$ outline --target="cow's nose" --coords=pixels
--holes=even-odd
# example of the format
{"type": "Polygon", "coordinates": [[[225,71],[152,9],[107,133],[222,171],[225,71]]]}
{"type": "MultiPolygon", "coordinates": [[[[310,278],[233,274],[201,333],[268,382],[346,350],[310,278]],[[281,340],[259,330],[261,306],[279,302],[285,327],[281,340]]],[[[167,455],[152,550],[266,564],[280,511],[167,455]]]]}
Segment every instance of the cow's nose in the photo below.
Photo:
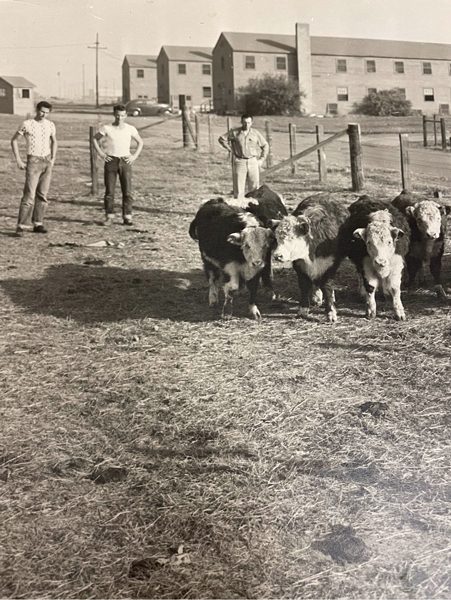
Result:
{"type": "Polygon", "coordinates": [[[388,262],[387,259],[383,258],[376,258],[375,261],[376,265],[383,267],[386,266],[388,262]]]}
{"type": "Polygon", "coordinates": [[[275,254],[273,255],[275,260],[279,262],[282,262],[283,259],[281,255],[279,254],[275,254]]]}
{"type": "Polygon", "coordinates": [[[439,234],[435,232],[431,233],[427,233],[427,238],[430,239],[437,239],[439,236],[439,234]]]}
{"type": "Polygon", "coordinates": [[[260,267],[264,266],[264,261],[260,260],[257,260],[252,262],[252,266],[256,267],[260,267]]]}

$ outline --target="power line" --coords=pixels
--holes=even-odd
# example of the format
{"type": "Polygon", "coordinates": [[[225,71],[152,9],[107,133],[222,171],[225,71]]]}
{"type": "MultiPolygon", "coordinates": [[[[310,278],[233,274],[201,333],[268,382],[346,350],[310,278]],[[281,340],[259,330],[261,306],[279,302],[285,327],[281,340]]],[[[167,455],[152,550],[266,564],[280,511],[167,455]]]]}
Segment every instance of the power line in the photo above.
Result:
{"type": "Polygon", "coordinates": [[[99,44],[99,35],[97,32],[96,37],[96,41],[94,45],[92,46],[88,46],[88,48],[93,49],[95,49],[96,53],[96,108],[100,107],[99,106],[99,86],[98,65],[98,59],[99,49],[107,50],[106,49],[108,48],[104,47],[100,47],[99,44]]]}

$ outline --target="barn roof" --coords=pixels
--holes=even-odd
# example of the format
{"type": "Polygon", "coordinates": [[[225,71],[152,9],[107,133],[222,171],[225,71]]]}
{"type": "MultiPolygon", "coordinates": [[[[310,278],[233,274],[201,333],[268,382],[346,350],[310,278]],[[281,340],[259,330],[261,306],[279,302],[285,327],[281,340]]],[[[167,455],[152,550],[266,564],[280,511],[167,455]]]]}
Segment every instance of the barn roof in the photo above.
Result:
{"type": "MultiPolygon", "coordinates": [[[[451,60],[451,45],[447,44],[356,38],[327,37],[321,36],[311,36],[311,55],[353,56],[391,58],[446,60],[451,60]]],[[[258,52],[282,54],[286,53],[290,54],[296,52],[296,39],[294,35],[224,32],[222,34],[229,43],[233,50],[245,52],[258,52]]]]}
{"type": "Polygon", "coordinates": [[[181,61],[204,62],[212,61],[213,58],[212,53],[213,49],[210,47],[200,47],[178,46],[165,46],[167,45],[161,47],[165,52],[169,60],[181,61]]]}
{"type": "Polygon", "coordinates": [[[0,76],[0,80],[2,80],[9,84],[13,87],[22,88],[32,88],[37,87],[32,83],[28,80],[22,77],[12,76],[0,76]]]}
{"type": "Polygon", "coordinates": [[[157,68],[157,56],[151,55],[137,55],[127,54],[124,58],[128,63],[130,67],[144,67],[157,68]]]}

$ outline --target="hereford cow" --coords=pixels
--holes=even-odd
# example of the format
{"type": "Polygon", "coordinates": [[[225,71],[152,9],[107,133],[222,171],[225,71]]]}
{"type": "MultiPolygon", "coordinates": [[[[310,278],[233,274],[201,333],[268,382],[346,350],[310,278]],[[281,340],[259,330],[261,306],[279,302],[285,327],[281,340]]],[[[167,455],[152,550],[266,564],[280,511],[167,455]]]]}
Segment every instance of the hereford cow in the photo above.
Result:
{"type": "Polygon", "coordinates": [[[339,240],[342,226],[349,215],[348,210],[341,199],[331,197],[327,194],[319,194],[303,200],[293,212],[291,216],[284,217],[280,222],[274,222],[277,245],[273,253],[274,259],[280,262],[291,261],[297,275],[300,292],[299,316],[304,318],[308,316],[312,294],[316,294],[316,287],[324,293],[326,314],[329,322],[335,322],[337,318],[333,280],[337,270],[344,256],[339,240]]]}
{"type": "Polygon", "coordinates": [[[408,277],[408,285],[411,290],[414,286],[416,277],[419,272],[423,275],[420,284],[424,284],[425,268],[429,263],[429,268],[434,281],[434,288],[439,299],[446,299],[446,294],[441,283],[441,265],[444,249],[447,224],[447,214],[449,214],[449,207],[444,207],[437,202],[423,197],[414,195],[405,190],[393,200],[392,204],[406,215],[410,229],[410,243],[408,252],[405,258],[408,277]]]}
{"type": "Polygon", "coordinates": [[[371,199],[367,196],[363,196],[348,207],[350,215],[345,227],[345,234],[343,238],[346,248],[346,253],[356,266],[358,273],[361,278],[365,294],[367,307],[366,313],[368,318],[374,318],[376,314],[376,307],[375,294],[380,284],[385,293],[390,294],[392,298],[395,318],[399,320],[405,320],[405,314],[401,299],[401,281],[404,259],[409,247],[409,227],[406,217],[390,203],[371,199]]]}
{"type": "Polygon", "coordinates": [[[233,294],[240,288],[240,283],[244,281],[250,293],[249,310],[254,319],[260,319],[261,315],[256,304],[256,299],[260,277],[273,296],[270,261],[271,251],[275,241],[272,230],[261,226],[259,221],[252,215],[239,208],[228,205],[222,198],[208,201],[200,207],[189,229],[190,236],[198,242],[205,271],[210,286],[209,299],[210,306],[218,305],[219,289],[222,281],[225,298],[222,313],[225,318],[227,306],[232,310],[233,294]]]}

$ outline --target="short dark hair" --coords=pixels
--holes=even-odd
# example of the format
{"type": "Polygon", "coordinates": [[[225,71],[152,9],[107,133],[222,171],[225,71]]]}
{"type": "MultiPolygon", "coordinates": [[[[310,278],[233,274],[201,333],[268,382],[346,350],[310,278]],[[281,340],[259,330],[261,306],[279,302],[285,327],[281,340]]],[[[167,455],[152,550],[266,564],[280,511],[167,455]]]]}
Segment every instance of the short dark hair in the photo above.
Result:
{"type": "Polygon", "coordinates": [[[124,104],[116,104],[113,109],[113,113],[119,111],[126,111],[126,108],[124,104]]]}
{"type": "Polygon", "coordinates": [[[248,114],[244,114],[241,116],[241,120],[248,119],[249,119],[249,118],[253,120],[253,119],[252,115],[248,114]]]}
{"type": "Polygon", "coordinates": [[[36,106],[36,111],[38,111],[42,108],[48,108],[50,112],[52,109],[52,104],[46,101],[40,101],[36,106]]]}

